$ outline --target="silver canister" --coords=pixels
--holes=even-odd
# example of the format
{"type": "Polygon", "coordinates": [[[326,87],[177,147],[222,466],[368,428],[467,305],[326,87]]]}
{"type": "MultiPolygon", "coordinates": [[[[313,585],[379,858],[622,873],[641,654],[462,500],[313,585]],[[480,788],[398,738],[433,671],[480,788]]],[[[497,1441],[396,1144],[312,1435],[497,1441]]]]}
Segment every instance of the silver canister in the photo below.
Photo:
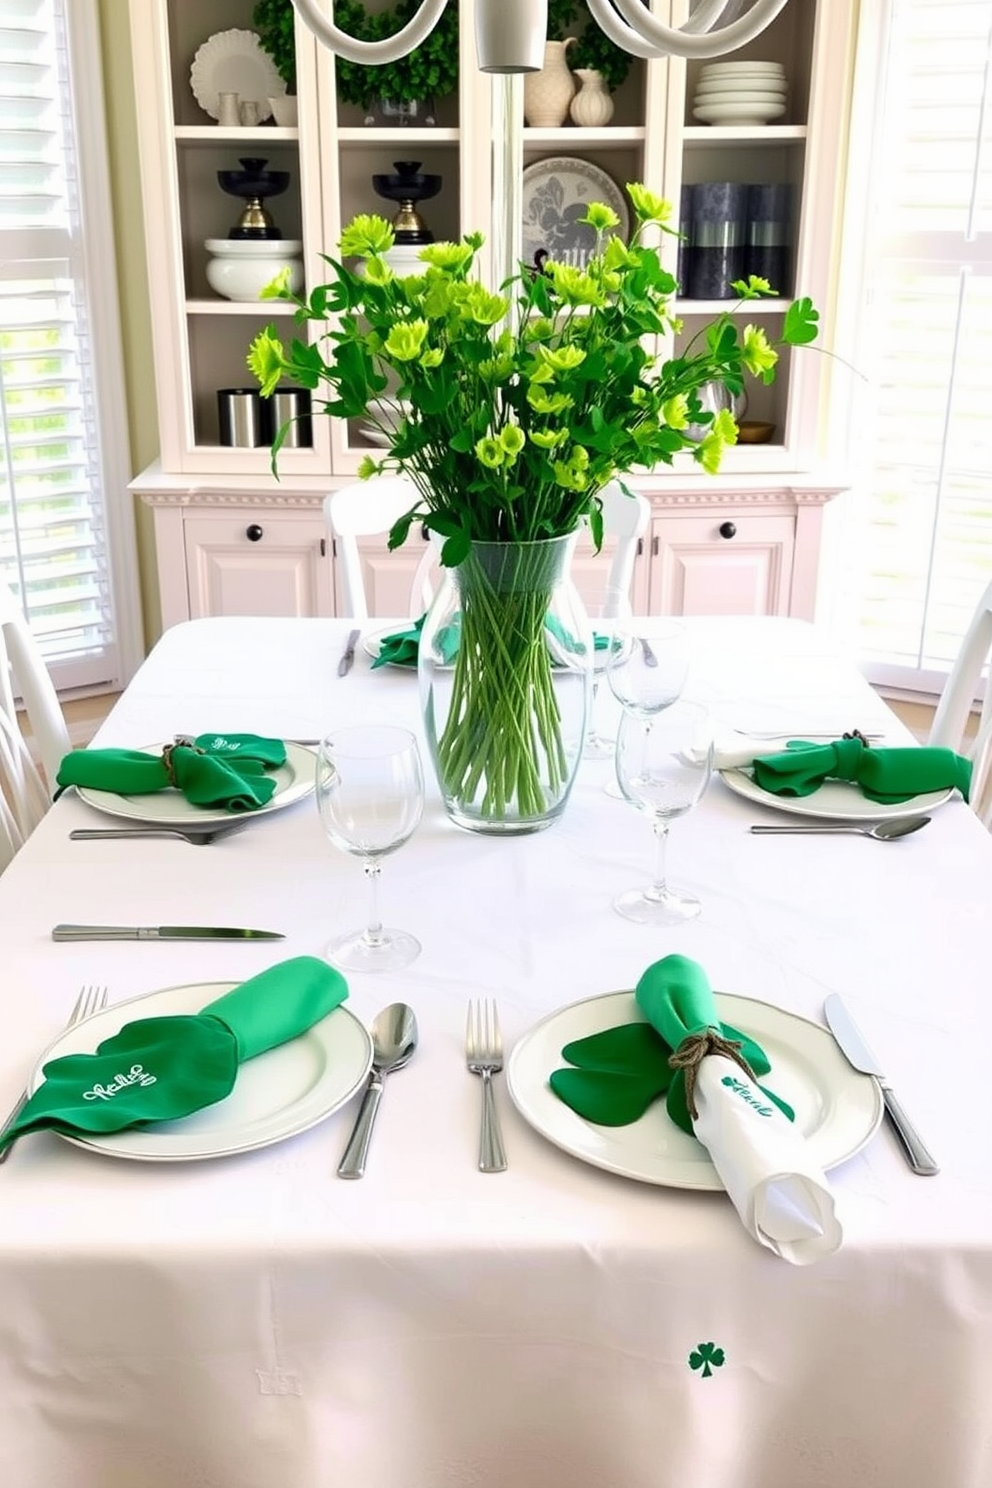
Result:
{"type": "Polygon", "coordinates": [[[225,388],[217,391],[220,438],[221,445],[234,447],[249,448],[271,444],[270,424],[258,390],[250,388],[225,388]]]}
{"type": "Polygon", "coordinates": [[[270,399],[273,439],[284,423],[288,425],[282,448],[312,447],[313,441],[311,406],[311,396],[309,390],[297,388],[277,388],[270,399]]]}

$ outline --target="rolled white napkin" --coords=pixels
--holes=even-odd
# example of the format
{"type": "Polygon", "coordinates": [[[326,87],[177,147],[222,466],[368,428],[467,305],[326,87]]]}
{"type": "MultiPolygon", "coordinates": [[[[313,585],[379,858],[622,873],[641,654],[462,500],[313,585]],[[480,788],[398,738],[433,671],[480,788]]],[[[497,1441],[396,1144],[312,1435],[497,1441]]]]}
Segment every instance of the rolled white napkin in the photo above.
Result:
{"type": "Polygon", "coordinates": [[[694,1135],[703,1143],[746,1229],[757,1241],[793,1264],[805,1265],[835,1252],[842,1244],[843,1230],[835,1208],[835,1196],[823,1171],[812,1162],[803,1136],[737,1063],[721,1055],[712,1054],[701,1060],[696,1073],[694,1096],[698,1114],[694,1121],[694,1135]]]}

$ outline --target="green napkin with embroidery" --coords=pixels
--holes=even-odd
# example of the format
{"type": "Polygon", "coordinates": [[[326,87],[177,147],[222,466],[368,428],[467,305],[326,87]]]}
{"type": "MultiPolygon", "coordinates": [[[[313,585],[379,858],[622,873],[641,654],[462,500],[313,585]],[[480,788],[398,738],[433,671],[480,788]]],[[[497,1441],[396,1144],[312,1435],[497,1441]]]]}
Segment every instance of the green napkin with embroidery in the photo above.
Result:
{"type": "Polygon", "coordinates": [[[287,761],[283,741],[247,734],[204,733],[188,743],[166,745],[160,755],[129,749],[76,749],[62,759],[56,779],[60,791],[72,785],[105,790],[124,795],[150,794],[174,787],[194,806],[244,813],[269,803],[277,784],[271,772],[287,761]]]}
{"type": "Polygon", "coordinates": [[[339,1006],[349,994],[342,974],[320,959],[302,956],[275,965],[206,1005],[198,1014],[150,1017],[133,1021],[97,1046],[95,1053],[64,1055],[44,1065],[44,1080],[12,1123],[0,1135],[0,1151],[17,1136],[47,1128],[70,1134],[106,1133],[183,1117],[223,1099],[234,1088],[238,1065],[303,1033],[339,1006]]]}
{"type": "MultiPolygon", "coordinates": [[[[408,628],[383,637],[380,642],[378,654],[371,663],[372,669],[385,665],[402,666],[416,668],[418,660],[419,642],[425,619],[425,614],[408,628]]],[[[440,652],[444,665],[451,665],[457,653],[460,639],[460,616],[455,616],[450,624],[439,629],[435,642],[440,652]]]]}
{"type": "Polygon", "coordinates": [[[897,804],[924,793],[956,788],[967,802],[973,764],[950,749],[927,747],[874,747],[853,736],[825,744],[798,740],[790,741],[784,751],[756,758],[753,763],[754,781],[763,789],[779,796],[804,797],[814,793],[828,778],[854,782],[867,799],[883,804],[897,804]]]}
{"type": "MultiPolygon", "coordinates": [[[[549,1079],[550,1087],[563,1102],[585,1119],[599,1125],[622,1126],[638,1120],[655,1100],[664,1095],[668,1114],[676,1125],[689,1134],[693,1132],[684,1071],[672,1065],[673,1054],[687,1036],[711,1028],[726,1042],[740,1047],[739,1053],[755,1076],[767,1075],[772,1067],[762,1048],[744,1032],[720,1021],[707,976],[699,964],[680,956],[669,956],[649,967],[639,982],[634,996],[647,1022],[624,1024],[567,1044],[561,1054],[575,1068],[554,1070],[549,1079]]],[[[790,1119],[794,1119],[792,1109],[770,1090],[760,1087],[790,1119]]]]}

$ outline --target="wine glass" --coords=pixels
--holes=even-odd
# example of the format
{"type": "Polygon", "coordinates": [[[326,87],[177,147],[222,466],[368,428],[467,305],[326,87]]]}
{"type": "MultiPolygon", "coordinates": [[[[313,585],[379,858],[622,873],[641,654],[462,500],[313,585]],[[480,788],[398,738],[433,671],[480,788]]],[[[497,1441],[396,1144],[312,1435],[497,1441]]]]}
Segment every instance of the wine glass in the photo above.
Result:
{"type": "Polygon", "coordinates": [[[608,652],[606,674],[610,688],[624,710],[648,720],[670,706],[681,696],[688,672],[688,654],[685,625],[680,620],[667,617],[629,616],[617,620],[613,633],[614,643],[608,652]]]}
{"type": "Polygon", "coordinates": [[[628,596],[621,588],[607,587],[600,604],[586,604],[586,609],[593,626],[592,680],[589,713],[589,725],[583,750],[583,758],[592,759],[612,758],[615,748],[615,737],[601,732],[597,726],[597,700],[611,654],[620,641],[630,620],[631,608],[628,596]]]}
{"type": "Polygon", "coordinates": [[[698,704],[679,701],[647,718],[625,709],[621,719],[616,748],[616,774],[623,797],[650,819],[657,839],[657,859],[654,879],[649,886],[625,891],[616,898],[613,905],[622,916],[639,923],[660,926],[679,924],[699,914],[702,905],[693,895],[669,887],[665,877],[665,857],[670,822],[688,812],[700,798],[711,776],[713,760],[713,737],[709,712],[698,704]]]}
{"type": "Polygon", "coordinates": [[[316,798],[321,821],[330,841],[342,851],[362,858],[372,894],[367,928],[351,931],[333,940],[326,948],[326,958],[345,971],[382,971],[400,969],[414,960],[422,948],[414,936],[404,931],[384,928],[379,915],[378,888],[382,857],[396,851],[412,835],[422,816],[424,797],[423,771],[416,739],[407,729],[383,725],[358,725],[332,730],[320,742],[316,772],[316,798]]]}

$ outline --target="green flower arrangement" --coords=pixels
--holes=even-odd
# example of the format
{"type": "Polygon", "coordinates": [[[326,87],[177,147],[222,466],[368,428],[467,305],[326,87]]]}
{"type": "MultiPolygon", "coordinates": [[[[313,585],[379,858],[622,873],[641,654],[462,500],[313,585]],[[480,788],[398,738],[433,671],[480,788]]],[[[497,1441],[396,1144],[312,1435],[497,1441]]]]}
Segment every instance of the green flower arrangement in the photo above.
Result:
{"type": "MultiPolygon", "coordinates": [[[[495,292],[471,273],[483,239],[478,233],[421,248],[422,272],[405,278],[394,274],[385,258],[393,244],[393,230],[381,216],[359,215],[342,232],[339,259],[328,258],[333,278],[303,298],[289,293],[280,277],[264,293],[294,302],[300,327],[324,326],[319,338],[283,344],[270,324],[252,343],[247,363],[268,396],[283,379],[325,395],[313,408],[332,417],[370,421],[391,441],[385,454],[361,460],[360,477],[398,470],[411,479],[419,497],[390,533],[390,548],[402,545],[415,521],[443,537],[442,563],[455,566],[471,564],[474,544],[524,544],[567,535],[587,519],[596,546],[603,540],[599,493],[609,481],[635,469],[669,465],[683,450],[712,474],[738,433],[732,414],[705,412],[697,395],[704,385],[717,380],[738,395],[746,372],[772,383],[781,344],[805,344],[816,338],[818,314],[807,297],[793,301],[784,313],[780,342],[727,310],[694,336],[681,354],[662,360],[655,346],[682,328],[672,306],[677,284],[649,239],[652,232],[671,233],[672,206],[639,184],[627,185],[635,226],[629,243],[614,234],[619,219],[608,205],[591,203],[583,219],[596,235],[596,247],[583,270],[548,260],[541,273],[523,267],[495,292]],[[384,396],[395,421],[382,418],[384,396]]],[[[477,776],[486,740],[500,734],[499,799],[490,804],[505,811],[533,787],[535,753],[559,754],[550,663],[537,602],[503,686],[494,688],[487,660],[519,626],[492,591],[478,607],[479,633],[466,603],[454,683],[460,696],[485,698],[486,719],[459,718],[463,739],[471,720],[474,761],[467,763],[452,732],[447,755],[477,776]],[[478,687],[468,686],[472,668],[479,672],[478,687]],[[544,719],[536,738],[531,719],[544,719]]],[[[733,286],[743,301],[759,300],[775,291],[754,276],[733,286]]],[[[272,445],[275,470],[285,428],[272,445]]],[[[442,787],[457,792],[459,781],[442,778],[442,787]]]]}
{"type": "MultiPolygon", "coordinates": [[[[368,108],[373,98],[383,98],[397,103],[422,102],[447,96],[457,88],[459,72],[458,5],[451,0],[431,33],[416,49],[392,63],[367,66],[336,57],[335,66],[338,97],[344,102],[368,108]]],[[[401,0],[392,8],[370,13],[361,0],[335,0],[334,22],[351,36],[363,41],[387,39],[402,28],[420,9],[419,0],[401,0]]]]}

